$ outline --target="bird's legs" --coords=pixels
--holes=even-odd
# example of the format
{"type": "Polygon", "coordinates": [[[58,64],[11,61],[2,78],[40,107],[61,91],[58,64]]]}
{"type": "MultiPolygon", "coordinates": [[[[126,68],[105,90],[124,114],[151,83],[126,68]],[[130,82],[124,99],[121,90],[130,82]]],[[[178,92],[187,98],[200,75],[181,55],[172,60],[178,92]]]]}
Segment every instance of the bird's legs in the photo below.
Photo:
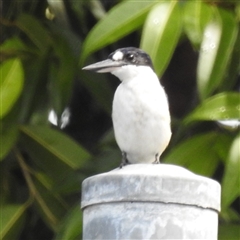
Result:
{"type": "Polygon", "coordinates": [[[121,168],[126,165],[129,164],[129,161],[128,161],[126,152],[122,152],[122,161],[119,167],[121,168]]]}
{"type": "Polygon", "coordinates": [[[155,162],[154,160],[153,164],[160,164],[159,154],[157,154],[159,153],[155,154],[155,162]]]}

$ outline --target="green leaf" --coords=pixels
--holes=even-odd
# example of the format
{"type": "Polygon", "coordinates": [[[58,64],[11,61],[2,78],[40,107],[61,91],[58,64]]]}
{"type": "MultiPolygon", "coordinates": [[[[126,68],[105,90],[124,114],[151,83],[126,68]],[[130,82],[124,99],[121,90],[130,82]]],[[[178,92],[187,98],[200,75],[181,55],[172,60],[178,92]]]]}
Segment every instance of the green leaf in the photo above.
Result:
{"type": "Polygon", "coordinates": [[[228,208],[231,203],[236,199],[236,197],[240,196],[240,177],[239,179],[240,173],[240,134],[238,134],[236,138],[234,140],[230,149],[226,164],[225,170],[222,182],[222,208],[224,209],[228,208]]]}
{"type": "Polygon", "coordinates": [[[7,155],[15,143],[18,137],[18,127],[16,123],[11,121],[12,122],[6,122],[5,119],[0,121],[0,161],[4,159],[7,155]]]}
{"type": "Polygon", "coordinates": [[[183,141],[172,150],[163,160],[166,163],[177,164],[186,167],[190,170],[198,174],[207,176],[211,176],[214,172],[217,166],[218,162],[218,157],[216,152],[214,146],[219,137],[215,132],[211,132],[204,134],[200,134],[184,141],[183,141]],[[210,149],[209,146],[213,146],[210,149]]]}
{"type": "Polygon", "coordinates": [[[184,28],[187,35],[192,44],[196,47],[200,47],[199,46],[202,41],[204,29],[209,21],[210,21],[212,13],[212,9],[210,5],[206,4],[202,1],[187,1],[185,2],[184,11],[184,16],[183,14],[184,22],[184,28]]]}
{"type": "Polygon", "coordinates": [[[0,79],[0,96],[1,100],[0,113],[0,119],[4,117],[12,108],[18,99],[22,91],[23,87],[24,79],[24,75],[21,62],[18,58],[8,60],[1,64],[0,69],[1,78],[0,79]]]}
{"type": "MultiPolygon", "coordinates": [[[[4,118],[0,120],[0,161],[4,160],[5,159],[6,160],[9,153],[11,151],[18,139],[19,133],[18,126],[18,122],[19,108],[19,104],[16,104],[12,109],[4,118]]],[[[9,171],[7,170],[2,166],[8,174],[9,176],[9,171]]],[[[5,188],[5,190],[9,190],[9,188],[5,188]]],[[[0,192],[4,194],[4,191],[0,192]]],[[[9,164],[6,165],[9,167],[9,164]]],[[[4,176],[3,179],[5,179],[4,176]]]]}
{"type": "Polygon", "coordinates": [[[25,220],[25,215],[26,207],[28,206],[27,204],[19,205],[14,204],[8,205],[1,205],[1,218],[0,231],[0,235],[2,240],[17,239],[19,239],[19,235],[24,224],[25,220]]]}
{"type": "Polygon", "coordinates": [[[25,77],[25,87],[24,87],[21,99],[21,105],[20,120],[22,123],[29,122],[33,116],[40,115],[38,122],[47,122],[47,114],[43,114],[43,112],[49,113],[49,105],[46,100],[48,97],[48,92],[45,90],[49,88],[48,84],[49,76],[48,78],[49,68],[50,63],[48,54],[43,54],[43,55],[33,60],[32,58],[28,59],[24,61],[25,77]]]}
{"type": "Polygon", "coordinates": [[[65,178],[74,170],[85,167],[90,156],[90,154],[82,147],[63,133],[45,126],[20,126],[21,136],[21,140],[20,142],[29,155],[31,156],[36,165],[42,169],[50,176],[58,182],[62,181],[65,178]]]}
{"type": "Polygon", "coordinates": [[[190,121],[199,120],[206,120],[215,121],[219,120],[236,119],[240,119],[240,95],[239,93],[229,92],[223,92],[207,99],[190,114],[184,121],[185,123],[189,123],[190,121]]]}
{"type": "Polygon", "coordinates": [[[1,55],[6,56],[15,56],[21,51],[27,51],[27,48],[25,44],[17,37],[13,37],[13,38],[8,39],[1,45],[0,50],[1,55]]]}
{"type": "Polygon", "coordinates": [[[214,148],[218,156],[222,161],[225,164],[228,156],[230,147],[231,147],[232,141],[232,135],[230,134],[218,134],[217,140],[216,141],[214,145],[214,148]]]}
{"type": "Polygon", "coordinates": [[[60,225],[59,230],[55,238],[56,240],[61,239],[69,239],[74,240],[81,239],[82,233],[82,212],[79,206],[79,204],[78,204],[72,208],[67,215],[63,220],[63,221],[60,225]]]}
{"type": "Polygon", "coordinates": [[[62,199],[60,195],[57,194],[52,191],[52,182],[50,178],[49,180],[49,177],[42,173],[37,172],[39,173],[34,173],[34,178],[35,176],[34,183],[34,196],[36,207],[38,211],[42,217],[47,223],[49,225],[54,229],[56,229],[57,225],[58,225],[60,220],[66,212],[67,208],[67,206],[63,199],[62,199]]]}
{"type": "Polygon", "coordinates": [[[240,3],[239,2],[235,3],[238,5],[235,6],[236,16],[239,23],[240,20],[240,3]]]}
{"type": "Polygon", "coordinates": [[[240,231],[239,224],[220,224],[219,227],[218,236],[218,240],[239,240],[240,238],[240,231]]]}
{"type": "Polygon", "coordinates": [[[222,208],[220,214],[220,218],[224,220],[224,221],[229,223],[232,222],[240,222],[240,214],[237,212],[237,208],[236,210],[233,208],[230,207],[226,208],[222,208]]]}
{"type": "Polygon", "coordinates": [[[154,1],[139,1],[137,2],[129,0],[128,1],[124,1],[113,7],[103,19],[98,22],[88,35],[83,45],[83,51],[80,58],[81,65],[89,55],[95,51],[125,36],[131,32],[135,30],[142,25],[148,12],[152,6],[157,3],[154,1]]]}
{"type": "Polygon", "coordinates": [[[200,95],[201,99],[203,99],[210,95],[222,82],[225,76],[225,74],[233,49],[237,34],[237,25],[234,17],[232,13],[219,8],[220,9],[215,8],[215,18],[206,26],[202,43],[197,70],[197,78],[198,88],[200,95]]]}
{"type": "Polygon", "coordinates": [[[145,22],[141,39],[140,47],[150,54],[152,60],[157,74],[161,75],[166,68],[169,62],[175,48],[178,42],[180,35],[182,26],[182,22],[181,13],[179,7],[179,3],[176,1],[163,1],[154,7],[150,12],[145,22]]]}
{"type": "Polygon", "coordinates": [[[44,53],[48,48],[51,42],[51,40],[50,36],[42,24],[34,17],[30,15],[26,14],[21,14],[19,18],[16,20],[16,24],[29,38],[35,45],[40,51],[44,53]]]}
{"type": "Polygon", "coordinates": [[[227,70],[226,76],[224,80],[220,89],[220,91],[227,91],[233,89],[235,85],[238,80],[238,76],[240,71],[240,24],[238,24],[238,32],[236,40],[234,46],[231,58],[229,62],[229,66],[227,70]]]}

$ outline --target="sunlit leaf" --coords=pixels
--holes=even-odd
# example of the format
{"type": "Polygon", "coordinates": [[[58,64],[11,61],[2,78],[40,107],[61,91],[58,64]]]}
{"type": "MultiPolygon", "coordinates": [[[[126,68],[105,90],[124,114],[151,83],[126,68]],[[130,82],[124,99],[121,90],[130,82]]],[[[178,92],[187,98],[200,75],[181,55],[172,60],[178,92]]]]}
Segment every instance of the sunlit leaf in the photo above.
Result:
{"type": "Polygon", "coordinates": [[[233,50],[234,44],[237,34],[237,25],[233,14],[229,12],[219,8],[220,9],[215,8],[215,18],[206,26],[200,52],[199,61],[197,71],[197,76],[198,88],[201,98],[204,99],[214,91],[219,85],[223,81],[230,57],[233,50]]]}
{"type": "Polygon", "coordinates": [[[178,42],[180,35],[182,26],[182,22],[181,13],[179,7],[179,3],[176,1],[164,1],[153,7],[148,16],[145,22],[140,44],[141,48],[145,50],[150,55],[154,65],[156,73],[160,76],[166,68],[169,62],[175,48],[178,42]]]}
{"type": "Polygon", "coordinates": [[[240,196],[240,144],[240,134],[238,134],[238,135],[234,140],[230,149],[229,154],[229,155],[226,162],[226,166],[223,179],[222,182],[222,208],[224,209],[228,207],[235,199],[238,196],[240,196]]]}
{"type": "Polygon", "coordinates": [[[240,119],[240,93],[228,92],[226,93],[221,93],[207,99],[199,106],[185,119],[185,123],[196,120],[207,120],[214,121],[219,120],[236,119],[240,119]]]}
{"type": "Polygon", "coordinates": [[[182,142],[173,149],[163,160],[164,163],[168,163],[175,164],[183,166],[196,173],[201,175],[210,176],[214,173],[218,163],[218,157],[214,147],[219,136],[213,132],[209,132],[211,133],[201,134],[193,137],[182,142]],[[210,149],[209,146],[213,146],[210,149]]]}
{"type": "Polygon", "coordinates": [[[187,35],[193,45],[197,47],[199,46],[202,40],[203,36],[203,32],[205,27],[210,20],[211,19],[212,9],[210,5],[206,4],[202,1],[187,1],[185,2],[184,11],[184,16],[183,14],[184,22],[184,28],[187,35]]]}
{"type": "Polygon", "coordinates": [[[56,180],[56,182],[61,181],[70,174],[72,170],[75,170],[86,165],[90,155],[85,149],[63,133],[45,126],[21,126],[20,129],[22,134],[21,137],[21,143],[25,146],[25,150],[29,153],[36,165],[42,169],[50,176],[56,180]]]}
{"type": "Polygon", "coordinates": [[[25,221],[25,212],[27,205],[28,204],[18,205],[12,205],[8,204],[10,205],[1,205],[1,218],[0,231],[0,235],[2,240],[17,239],[19,239],[19,235],[21,231],[25,221]]]}
{"type": "Polygon", "coordinates": [[[0,111],[0,119],[4,117],[12,108],[15,103],[19,97],[22,91],[24,80],[24,75],[21,62],[18,58],[8,60],[1,64],[0,67],[0,72],[1,76],[0,81],[0,98],[1,102],[0,111]]]}
{"type": "Polygon", "coordinates": [[[142,25],[148,12],[151,8],[157,2],[153,1],[140,1],[136,2],[129,0],[120,3],[111,9],[103,19],[98,22],[88,35],[83,45],[83,51],[81,55],[80,61],[81,65],[87,57],[89,55],[95,51],[125,36],[129,33],[133,31],[142,25]]]}

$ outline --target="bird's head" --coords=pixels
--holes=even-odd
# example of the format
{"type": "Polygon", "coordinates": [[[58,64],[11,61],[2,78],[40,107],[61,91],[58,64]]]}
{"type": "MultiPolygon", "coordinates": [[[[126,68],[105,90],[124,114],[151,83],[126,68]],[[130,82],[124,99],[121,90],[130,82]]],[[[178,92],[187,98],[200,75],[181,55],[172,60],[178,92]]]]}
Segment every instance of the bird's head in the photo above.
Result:
{"type": "Polygon", "coordinates": [[[124,79],[129,77],[138,73],[138,71],[141,71],[143,66],[146,69],[152,69],[153,71],[153,65],[151,59],[147,53],[140,49],[132,47],[128,47],[126,48],[122,48],[117,50],[110,54],[106,60],[89,65],[83,68],[83,70],[89,70],[101,73],[109,72],[113,74],[123,81],[124,79]]]}

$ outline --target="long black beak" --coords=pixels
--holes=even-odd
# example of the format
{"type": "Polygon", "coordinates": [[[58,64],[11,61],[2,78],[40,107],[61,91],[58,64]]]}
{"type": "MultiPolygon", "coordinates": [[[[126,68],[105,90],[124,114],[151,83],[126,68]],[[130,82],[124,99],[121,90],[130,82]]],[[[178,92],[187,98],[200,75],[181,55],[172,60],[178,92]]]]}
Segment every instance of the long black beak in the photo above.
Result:
{"type": "Polygon", "coordinates": [[[111,72],[124,65],[126,65],[123,62],[119,61],[114,61],[110,59],[108,59],[106,60],[89,65],[81,69],[84,70],[88,70],[98,72],[100,73],[111,72]]]}

